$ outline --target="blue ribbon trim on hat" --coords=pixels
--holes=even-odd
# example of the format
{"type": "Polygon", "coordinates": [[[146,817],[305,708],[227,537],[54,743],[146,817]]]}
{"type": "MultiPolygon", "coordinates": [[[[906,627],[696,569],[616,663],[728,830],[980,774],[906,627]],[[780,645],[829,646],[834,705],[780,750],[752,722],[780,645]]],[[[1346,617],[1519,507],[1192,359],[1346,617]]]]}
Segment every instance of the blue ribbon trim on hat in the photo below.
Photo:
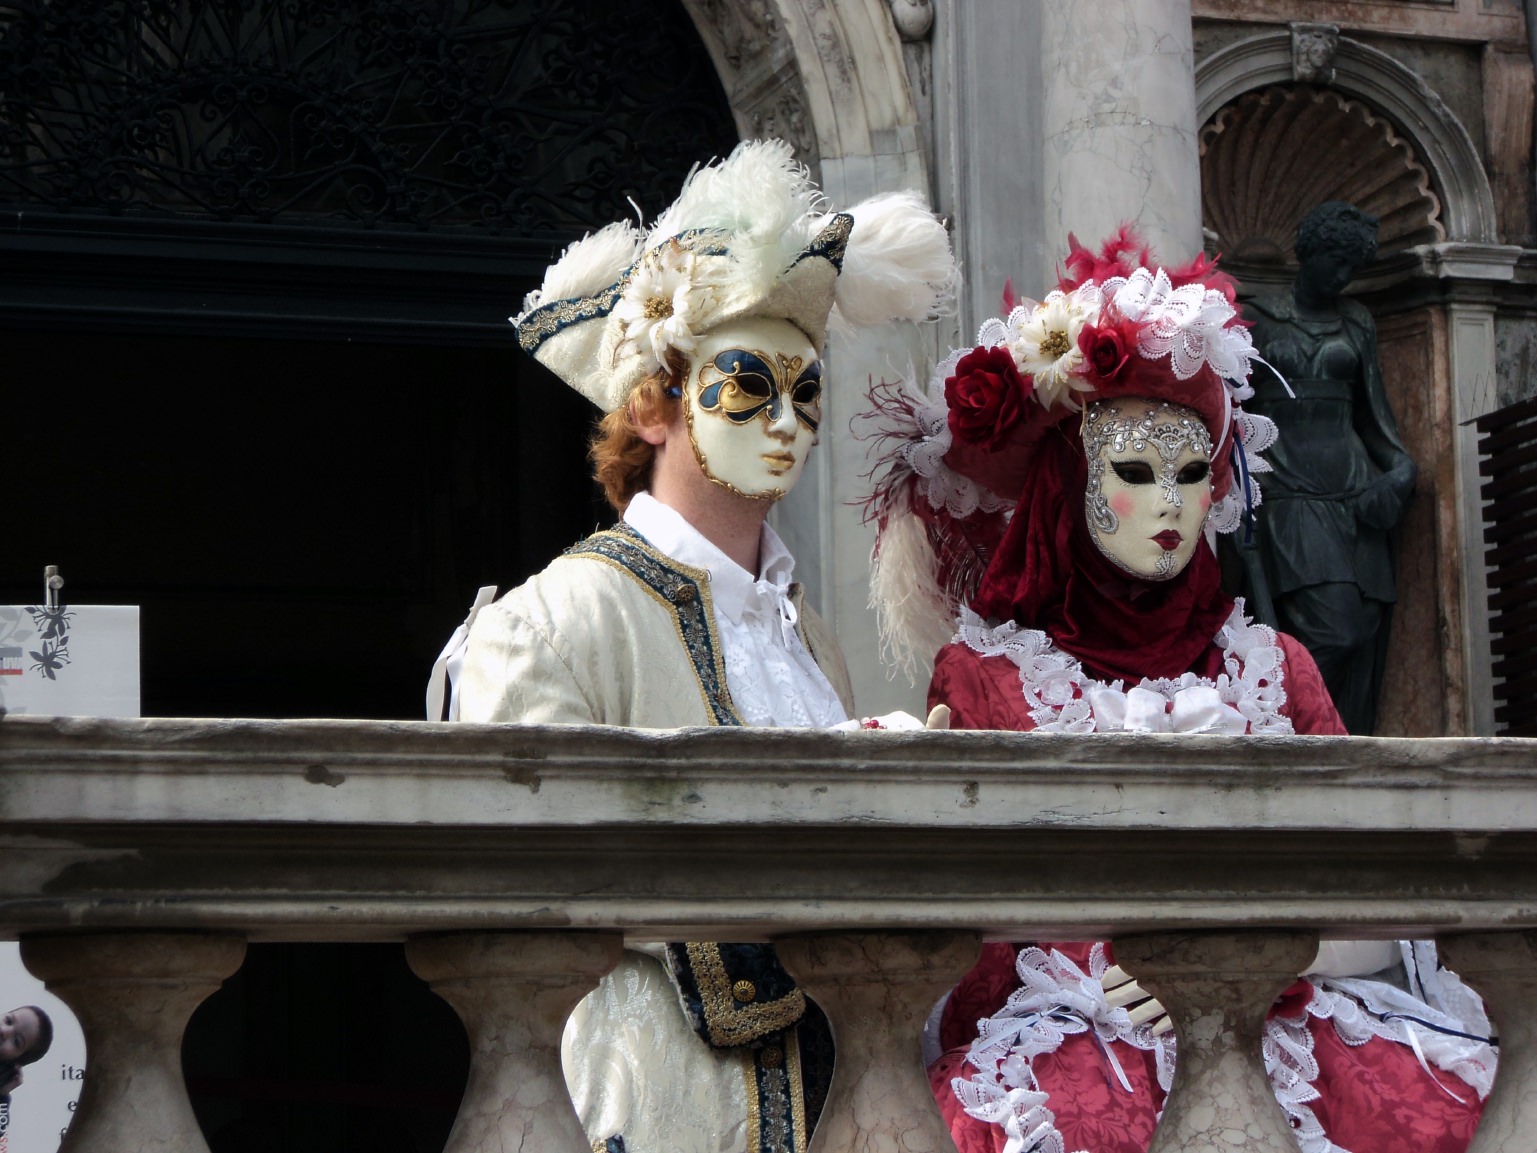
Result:
{"type": "Polygon", "coordinates": [[[558,300],[531,310],[516,326],[519,344],[526,352],[533,354],[549,339],[565,329],[586,321],[606,317],[618,303],[624,279],[590,296],[558,300]]]}
{"type": "MultiPolygon", "coordinates": [[[[635,266],[633,264],[624,269],[617,281],[596,293],[583,297],[556,300],[530,311],[516,326],[519,345],[532,356],[549,339],[568,328],[584,322],[608,316],[617,304],[635,266]]],[[[666,243],[676,241],[700,255],[719,256],[729,255],[729,248],[719,244],[700,246],[693,243],[701,237],[722,235],[718,229],[692,229],[678,234],[666,243]]]]}

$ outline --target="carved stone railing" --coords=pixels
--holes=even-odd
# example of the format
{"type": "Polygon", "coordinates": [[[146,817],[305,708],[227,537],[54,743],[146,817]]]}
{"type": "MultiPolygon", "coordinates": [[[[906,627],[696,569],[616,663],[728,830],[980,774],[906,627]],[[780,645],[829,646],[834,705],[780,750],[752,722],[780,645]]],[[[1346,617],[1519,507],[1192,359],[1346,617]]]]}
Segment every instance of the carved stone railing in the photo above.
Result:
{"type": "Polygon", "coordinates": [[[0,938],[22,937],[25,963],[78,1012],[93,1062],[66,1151],[204,1150],[178,1072],[178,1041],[191,1009],[239,965],[246,941],[408,940],[408,960],[461,1014],[472,1041],[472,1071],[450,1150],[511,1147],[578,1153],[586,1147],[559,1078],[559,1030],[569,1008],[615,961],[622,940],[769,939],[833,1022],[840,1059],[813,1153],[946,1150],[949,1143],[920,1073],[916,1028],[934,995],[965,971],[980,939],[1116,939],[1118,959],[1168,1004],[1180,1035],[1181,1067],[1154,1149],[1295,1149],[1247,1036],[1321,934],[1348,937],[1438,936],[1455,967],[1487,997],[1502,1039],[1501,1067],[1475,1150],[1532,1150],[1537,1117],[1537,743],[1519,740],[1260,739],[718,730],[677,733],[360,722],[0,720],[0,938]]]}

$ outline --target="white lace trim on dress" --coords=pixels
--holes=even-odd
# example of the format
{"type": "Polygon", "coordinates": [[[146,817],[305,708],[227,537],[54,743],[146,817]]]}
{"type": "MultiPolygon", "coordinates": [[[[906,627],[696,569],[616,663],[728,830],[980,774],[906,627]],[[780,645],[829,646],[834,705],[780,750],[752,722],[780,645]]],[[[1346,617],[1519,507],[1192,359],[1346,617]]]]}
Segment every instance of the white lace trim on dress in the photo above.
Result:
{"type": "MultiPolygon", "coordinates": [[[[995,1015],[978,1022],[978,1034],[965,1059],[977,1071],[969,1079],[953,1078],[952,1091],[970,1117],[1002,1126],[1008,1138],[1003,1153],[1066,1153],[1065,1143],[1031,1066],[1036,1057],[1057,1051],[1068,1035],[1092,1032],[1119,1083],[1128,1093],[1132,1090],[1110,1046],[1115,1040],[1155,1054],[1157,1079],[1166,1094],[1172,1085],[1177,1046],[1173,1034],[1155,1035],[1147,1025],[1133,1026],[1126,1010],[1110,1008],[1101,981],[1108,964],[1101,944],[1093,946],[1088,975],[1059,953],[1028,946],[1019,953],[1015,968],[1023,983],[995,1015]]],[[[1496,1052],[1487,1042],[1437,1032],[1405,1017],[1463,1033],[1487,1021],[1480,1004],[1476,1021],[1461,1021],[1386,983],[1361,979],[1327,978],[1314,982],[1309,1006],[1292,1017],[1270,1017],[1262,1031],[1262,1056],[1274,1094],[1303,1153],[1351,1153],[1331,1141],[1310,1105],[1322,1096],[1315,1085],[1321,1074],[1307,1017],[1327,1019],[1346,1045],[1359,1046],[1376,1037],[1411,1047],[1439,1089],[1463,1101],[1429,1066],[1458,1076],[1486,1099],[1496,1071],[1496,1052]]]]}
{"type": "Polygon", "coordinates": [[[1223,672],[1214,680],[1187,673],[1178,678],[1145,679],[1127,690],[1119,680],[1108,683],[1089,678],[1077,659],[1059,650],[1045,632],[1021,628],[1015,621],[992,627],[963,605],[954,640],[984,657],[1003,656],[1017,665],[1027,708],[1038,732],[1079,733],[1119,731],[1138,732],[1291,734],[1292,721],[1280,712],[1286,701],[1284,657],[1274,629],[1248,620],[1240,598],[1214,640],[1223,647],[1223,672]]]}
{"type": "Polygon", "coordinates": [[[978,1022],[979,1035],[969,1050],[966,1061],[979,1071],[969,1079],[954,1078],[951,1088],[969,1116],[1002,1126],[1008,1138],[1003,1153],[1066,1153],[1064,1141],[1033,1072],[1032,1061],[1038,1056],[1056,1051],[1069,1034],[1092,1033],[1115,1079],[1129,1093],[1132,1088],[1110,1044],[1117,1040],[1156,1055],[1158,1080],[1166,1093],[1173,1080],[1172,1045],[1146,1027],[1133,1025],[1126,1010],[1109,1006],[1101,982],[1108,964],[1102,944],[1094,945],[1087,974],[1059,952],[1030,947],[1020,951],[1015,965],[1022,984],[995,1015],[978,1022]]]}

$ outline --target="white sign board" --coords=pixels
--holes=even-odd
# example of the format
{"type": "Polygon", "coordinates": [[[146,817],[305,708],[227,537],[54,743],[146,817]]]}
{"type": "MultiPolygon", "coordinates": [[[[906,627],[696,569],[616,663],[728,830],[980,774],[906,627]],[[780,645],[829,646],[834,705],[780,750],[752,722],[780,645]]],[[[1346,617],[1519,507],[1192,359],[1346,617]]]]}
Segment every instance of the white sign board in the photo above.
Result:
{"type": "MultiPolygon", "coordinates": [[[[0,606],[0,710],[14,714],[136,717],[140,715],[138,606],[64,606],[53,610],[42,605],[0,606]]],[[[77,1104],[85,1075],[86,1053],[83,1033],[71,1011],[21,965],[19,944],[0,942],[0,1016],[28,1005],[43,1010],[52,1024],[53,1040],[45,1056],[20,1067],[22,1080],[0,1104],[0,1153],[56,1153],[77,1104]]],[[[15,1072],[0,1064],[0,1089],[11,1082],[15,1072]]]]}
{"type": "Polygon", "coordinates": [[[54,610],[41,606],[0,606],[0,707],[10,713],[112,717],[138,717],[140,709],[138,606],[79,606],[67,605],[54,610]]]}

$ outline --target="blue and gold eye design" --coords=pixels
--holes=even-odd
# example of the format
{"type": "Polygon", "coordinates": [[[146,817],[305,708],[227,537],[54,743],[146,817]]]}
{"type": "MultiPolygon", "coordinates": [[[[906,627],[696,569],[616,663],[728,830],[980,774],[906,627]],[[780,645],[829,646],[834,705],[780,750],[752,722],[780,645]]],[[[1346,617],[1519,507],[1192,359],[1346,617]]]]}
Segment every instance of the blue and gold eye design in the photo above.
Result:
{"type": "Polygon", "coordinates": [[[735,424],[745,424],[766,413],[766,422],[772,424],[780,419],[787,395],[798,421],[814,433],[820,421],[821,363],[815,360],[806,366],[802,357],[789,357],[775,352],[772,365],[767,354],[745,349],[729,349],[720,353],[700,370],[699,408],[704,411],[721,414],[735,424]]]}

